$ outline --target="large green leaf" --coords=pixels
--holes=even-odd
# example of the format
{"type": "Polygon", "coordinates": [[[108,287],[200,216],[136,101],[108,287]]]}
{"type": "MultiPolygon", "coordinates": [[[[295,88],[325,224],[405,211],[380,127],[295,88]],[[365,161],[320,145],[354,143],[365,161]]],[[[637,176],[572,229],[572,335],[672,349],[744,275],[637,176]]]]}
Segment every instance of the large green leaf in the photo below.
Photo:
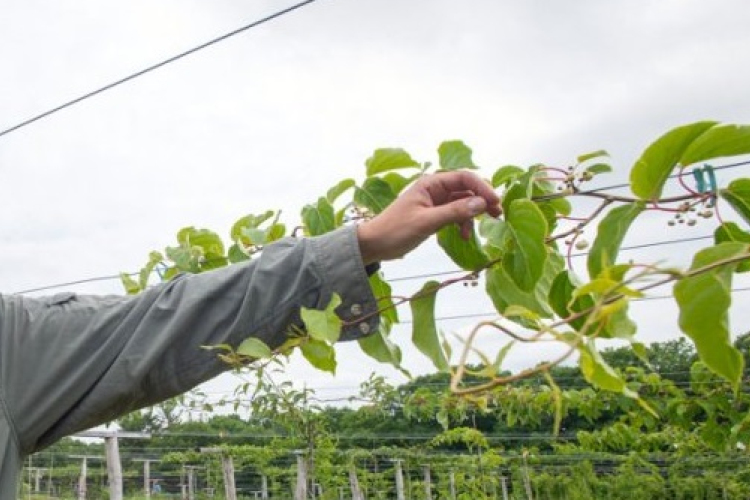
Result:
{"type": "Polygon", "coordinates": [[[388,363],[398,368],[401,368],[402,356],[400,348],[390,340],[389,336],[381,330],[373,334],[360,338],[358,341],[360,348],[369,356],[381,363],[388,363]]]}
{"type": "Polygon", "coordinates": [[[141,270],[139,274],[139,279],[138,283],[141,289],[145,289],[148,285],[149,279],[155,268],[163,262],[164,257],[161,253],[156,251],[152,251],[149,255],[149,259],[147,263],[141,270]]]}
{"type": "Polygon", "coordinates": [[[467,168],[477,168],[473,162],[472,157],[472,150],[461,141],[455,140],[442,142],[438,149],[440,168],[444,170],[455,170],[467,168]]]}
{"type": "Polygon", "coordinates": [[[456,224],[450,224],[440,229],[437,234],[437,239],[439,244],[445,252],[460,268],[470,271],[475,271],[481,268],[488,262],[488,258],[482,250],[478,239],[474,230],[468,240],[463,239],[460,233],[460,227],[456,224]]]}
{"type": "MultiPolygon", "coordinates": [[[[726,242],[733,242],[750,243],[750,233],[743,230],[734,222],[725,222],[716,229],[714,233],[714,240],[715,244],[726,242]]],[[[750,271],[750,261],[742,262],[737,266],[737,272],[745,272],[750,271]]]]}
{"type": "MultiPolygon", "coordinates": [[[[573,314],[590,309],[594,306],[594,301],[592,297],[587,295],[579,295],[574,298],[574,292],[577,287],[574,276],[566,270],[559,273],[554,280],[549,292],[549,302],[555,312],[560,318],[564,319],[569,317],[573,314]]],[[[586,317],[581,317],[574,320],[570,321],[570,325],[577,331],[581,329],[586,321],[586,317]]]]}
{"type": "Polygon", "coordinates": [[[502,196],[502,201],[501,201],[503,212],[507,213],[512,202],[518,199],[527,199],[532,198],[535,179],[539,169],[537,166],[531,167],[522,175],[514,179],[502,196]]]}
{"type": "Polygon", "coordinates": [[[417,294],[418,298],[413,298],[410,302],[412,314],[412,342],[418,350],[427,356],[438,370],[444,372],[449,371],[449,364],[440,341],[435,321],[435,310],[436,292],[440,283],[429,280],[417,294]]]}
{"type": "Polygon", "coordinates": [[[491,181],[491,185],[496,188],[509,184],[524,173],[523,169],[517,166],[511,165],[506,165],[497,169],[493,175],[491,181]]]}
{"type": "Polygon", "coordinates": [[[326,198],[332,205],[343,193],[357,185],[353,179],[344,179],[328,190],[326,196],[326,198]]]}
{"type": "Polygon", "coordinates": [[[407,177],[405,177],[395,172],[390,172],[385,175],[381,177],[390,186],[392,191],[394,195],[398,195],[404,188],[420,177],[421,174],[417,174],[407,177]]]}
{"type": "Polygon", "coordinates": [[[641,202],[624,205],[610,210],[598,225],[596,237],[591,247],[587,260],[589,274],[592,279],[598,277],[601,271],[615,263],[623,240],[633,221],[644,210],[644,206],[641,202]]]}
{"type": "Polygon", "coordinates": [[[317,203],[304,206],[302,210],[302,219],[307,231],[310,236],[318,236],[329,232],[335,230],[335,216],[333,206],[325,197],[320,197],[317,203]]]}
{"type": "Polygon", "coordinates": [[[392,289],[389,283],[383,279],[381,273],[379,272],[372,274],[369,278],[369,282],[373,295],[377,302],[378,307],[381,311],[380,315],[381,321],[386,321],[390,324],[394,324],[399,322],[398,311],[393,302],[392,297],[392,289]]]}
{"type": "Polygon", "coordinates": [[[725,189],[720,190],[721,197],[730,204],[739,215],[750,225],[750,179],[746,178],[734,179],[725,189]]]}
{"type": "Polygon", "coordinates": [[[506,215],[506,222],[512,248],[503,258],[503,266],[514,281],[522,290],[532,290],[542,274],[548,253],[546,238],[548,234],[548,223],[538,206],[529,199],[519,199],[512,202],[506,215]]]}
{"type": "Polygon", "coordinates": [[[259,339],[255,337],[248,337],[236,349],[237,354],[258,359],[266,359],[271,357],[273,353],[269,346],[259,339]]]}
{"type": "Polygon", "coordinates": [[[313,309],[302,307],[300,312],[302,321],[305,325],[305,329],[311,338],[333,344],[339,339],[342,323],[335,310],[342,302],[340,296],[334,292],[328,305],[322,310],[313,309]]]}
{"type": "Polygon", "coordinates": [[[238,240],[247,245],[250,242],[243,239],[246,228],[256,228],[271,218],[276,214],[278,219],[279,213],[269,210],[259,215],[250,214],[243,217],[236,221],[233,225],[230,233],[232,241],[238,242],[238,240]]]}
{"type": "MultiPolygon", "coordinates": [[[[543,275],[532,291],[525,291],[519,288],[502,266],[494,266],[486,271],[486,291],[498,312],[503,315],[508,308],[513,305],[521,306],[543,317],[548,318],[552,316],[553,310],[549,307],[547,299],[554,277],[558,275],[564,266],[564,260],[556,253],[552,253],[546,260],[543,275]]],[[[523,325],[526,322],[520,321],[523,325]]]]}
{"type": "Polygon", "coordinates": [[[205,256],[224,256],[224,245],[218,234],[208,229],[197,229],[193,227],[187,227],[182,229],[178,232],[177,239],[181,245],[192,247],[197,247],[201,248],[205,256]]]}
{"type": "Polygon", "coordinates": [[[411,168],[420,167],[419,163],[414,160],[406,151],[400,148],[384,148],[375,150],[371,157],[365,161],[367,176],[371,176],[383,172],[398,169],[411,168]]]}
{"type": "Polygon", "coordinates": [[[623,394],[634,399],[638,398],[638,394],[628,388],[621,376],[604,360],[594,344],[594,339],[589,339],[586,344],[579,344],[579,365],[582,373],[587,381],[591,384],[602,389],[623,394]]]}
{"type": "Polygon", "coordinates": [[[685,166],[698,162],[716,158],[740,155],[746,154],[750,154],[750,126],[745,125],[723,124],[711,128],[694,140],[680,158],[679,163],[685,166]]]}
{"type": "MultiPolygon", "coordinates": [[[[738,264],[734,263],[714,268],[706,272],[682,279],[674,285],[674,295],[680,309],[679,324],[683,332],[693,340],[700,358],[712,371],[725,378],[738,388],[742,375],[744,362],[742,354],[731,344],[728,312],[731,302],[731,277],[738,264]]],[[[727,242],[699,251],[695,256],[690,269],[695,270],[717,262],[748,254],[748,244],[736,242],[727,242]]]]}
{"type": "Polygon", "coordinates": [[[304,357],[316,368],[320,370],[335,373],[337,363],[335,357],[335,350],[332,346],[325,342],[313,339],[309,339],[300,345],[300,349],[304,357]]]}
{"type": "Polygon", "coordinates": [[[361,187],[355,188],[354,202],[359,205],[369,208],[374,214],[380,213],[395,200],[396,196],[391,187],[386,181],[376,177],[371,177],[366,179],[361,187]]]}
{"type": "Polygon", "coordinates": [[[649,146],[646,149],[634,165],[631,171],[630,178],[632,193],[644,200],[652,200],[660,197],[663,187],[671,173],[693,141],[717,123],[713,121],[704,121],[678,127],[663,135],[649,146]]]}

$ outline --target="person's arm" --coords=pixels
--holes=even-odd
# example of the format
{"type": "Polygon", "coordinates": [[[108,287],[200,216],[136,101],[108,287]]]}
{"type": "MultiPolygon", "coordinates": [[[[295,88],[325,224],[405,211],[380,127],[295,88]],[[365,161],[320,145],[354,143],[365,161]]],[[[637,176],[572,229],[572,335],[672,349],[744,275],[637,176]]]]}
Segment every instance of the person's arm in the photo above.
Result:
{"type": "Polygon", "coordinates": [[[181,276],[131,297],[97,297],[62,294],[44,300],[6,295],[0,303],[0,384],[23,453],[31,452],[71,433],[106,422],[132,410],[153,404],[188,390],[228,368],[214,353],[200,347],[227,344],[235,346],[249,336],[256,336],[274,348],[284,341],[288,326],[297,322],[300,307],[321,308],[327,305],[334,291],[344,300],[337,312],[345,319],[368,313],[371,318],[344,331],[345,337],[354,338],[377,329],[376,306],[360,256],[355,228],[346,228],[318,238],[285,241],[268,246],[256,260],[201,274],[181,276]]]}

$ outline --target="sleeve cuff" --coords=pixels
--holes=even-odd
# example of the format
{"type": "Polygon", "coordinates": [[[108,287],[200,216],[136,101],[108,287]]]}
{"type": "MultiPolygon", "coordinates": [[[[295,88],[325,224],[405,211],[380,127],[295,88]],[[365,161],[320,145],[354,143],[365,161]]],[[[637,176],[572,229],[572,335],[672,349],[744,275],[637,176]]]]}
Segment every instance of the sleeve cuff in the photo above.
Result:
{"type": "Polygon", "coordinates": [[[379,324],[379,317],[377,303],[369,283],[369,277],[379,269],[379,264],[363,265],[355,226],[347,226],[322,236],[312,239],[317,262],[325,284],[324,300],[329,301],[332,294],[337,293],[343,301],[336,311],[343,323],[340,340],[355,340],[377,331],[379,324]]]}

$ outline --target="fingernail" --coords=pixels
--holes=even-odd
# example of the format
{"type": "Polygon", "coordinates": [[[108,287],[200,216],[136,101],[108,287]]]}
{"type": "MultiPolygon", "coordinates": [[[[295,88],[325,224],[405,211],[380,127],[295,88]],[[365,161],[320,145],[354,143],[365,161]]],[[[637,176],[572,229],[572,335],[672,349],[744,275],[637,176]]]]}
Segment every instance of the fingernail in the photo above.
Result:
{"type": "Polygon", "coordinates": [[[480,197],[471,197],[467,202],[467,206],[472,215],[477,215],[483,212],[485,208],[485,204],[484,200],[480,197]]]}

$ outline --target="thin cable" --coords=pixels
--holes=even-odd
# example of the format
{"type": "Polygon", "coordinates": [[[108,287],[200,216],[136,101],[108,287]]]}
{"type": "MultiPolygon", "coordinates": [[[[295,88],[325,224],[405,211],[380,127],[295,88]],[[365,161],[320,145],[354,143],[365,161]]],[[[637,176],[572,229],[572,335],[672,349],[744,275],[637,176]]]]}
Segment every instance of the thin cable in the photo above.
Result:
{"type": "MultiPolygon", "coordinates": [[[[64,287],[95,282],[120,279],[121,274],[89,278],[43,286],[13,292],[13,294],[22,294],[31,293],[64,287]]],[[[703,236],[690,237],[621,247],[621,251],[645,248],[671,244],[676,244],[686,242],[693,242],[701,240],[711,239],[714,236],[708,235],[703,236]]],[[[464,271],[458,269],[451,271],[446,271],[399,277],[387,279],[390,282],[394,282],[437,277],[460,273],[464,271]]],[[[714,167],[714,170],[719,170],[738,167],[750,164],[750,160],[741,162],[714,167]]],[[[629,186],[629,184],[622,184],[603,187],[588,191],[582,191],[582,193],[592,193],[597,191],[614,189],[629,186]]],[[[572,257],[579,257],[588,255],[587,252],[572,254],[572,257]]],[[[139,274],[138,272],[124,273],[130,276],[135,276],[139,274]]]]}
{"type": "MultiPolygon", "coordinates": [[[[620,251],[639,249],[665,245],[699,241],[713,238],[713,235],[703,235],[705,236],[690,237],[640,244],[620,247],[620,251]]],[[[408,276],[388,279],[389,282],[405,281],[410,280],[427,278],[455,274],[465,272],[459,269],[451,271],[446,271],[408,276]]],[[[575,258],[589,255],[588,252],[573,253],[571,257],[575,258]]]]}
{"type": "Polygon", "coordinates": [[[83,95],[49,110],[28,119],[18,124],[0,132],[1,137],[56,113],[90,98],[121,85],[192,54],[230,38],[241,33],[289,13],[316,1],[317,0],[305,0],[246,25],[164,60],[83,95]]]}

